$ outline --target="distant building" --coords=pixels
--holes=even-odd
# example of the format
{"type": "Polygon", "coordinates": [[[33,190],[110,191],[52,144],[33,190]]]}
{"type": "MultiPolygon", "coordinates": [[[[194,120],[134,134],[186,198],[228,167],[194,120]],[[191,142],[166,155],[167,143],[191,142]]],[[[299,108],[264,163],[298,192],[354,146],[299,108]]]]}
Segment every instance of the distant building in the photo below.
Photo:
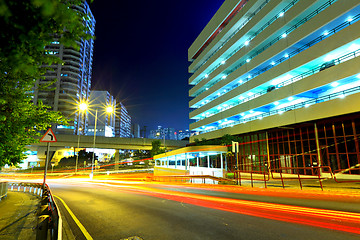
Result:
{"type": "MultiPolygon", "coordinates": [[[[34,88],[34,96],[33,101],[36,105],[40,101],[51,107],[51,111],[60,111],[63,115],[69,119],[75,119],[69,121],[70,126],[66,126],[60,125],[56,126],[55,133],[68,134],[76,134],[78,127],[87,131],[86,119],[86,115],[80,114],[77,110],[77,104],[81,99],[88,100],[90,94],[92,70],[94,39],[82,40],[76,43],[81,47],[78,51],[73,48],[66,48],[60,44],[58,39],[55,35],[53,42],[45,48],[47,54],[59,57],[64,63],[55,64],[49,67],[53,70],[48,70],[44,75],[44,79],[37,79],[34,88]],[[58,80],[50,87],[55,89],[50,91],[39,88],[42,84],[47,84],[55,79],[58,80]]],[[[86,26],[89,34],[94,35],[95,29],[95,20],[87,2],[83,1],[80,6],[73,6],[74,10],[88,14],[89,20],[83,22],[86,26]]]]}
{"type": "Polygon", "coordinates": [[[88,123],[88,127],[86,135],[94,135],[95,123],[96,110],[97,110],[96,133],[97,136],[114,137],[115,135],[115,110],[111,113],[106,113],[106,107],[111,106],[115,108],[116,104],[116,100],[114,98],[109,92],[105,91],[91,91],[90,96],[89,102],[90,102],[89,108],[87,112],[88,123]]]}
{"type": "Polygon", "coordinates": [[[176,135],[177,136],[177,140],[181,140],[185,138],[190,138],[190,132],[187,128],[187,130],[179,130],[176,135]]]}
{"type": "Polygon", "coordinates": [[[131,134],[133,138],[140,138],[140,128],[139,124],[135,123],[132,123],[131,126],[131,134]]]}
{"type": "Polygon", "coordinates": [[[162,126],[158,126],[158,129],[154,130],[150,130],[149,138],[156,139],[165,139],[163,138],[170,140],[176,140],[175,132],[174,128],[162,128],[162,126]]]}
{"type": "Polygon", "coordinates": [[[131,118],[125,106],[120,102],[119,101],[119,105],[117,108],[116,120],[115,125],[115,136],[118,137],[128,138],[132,137],[131,132],[131,118]]]}

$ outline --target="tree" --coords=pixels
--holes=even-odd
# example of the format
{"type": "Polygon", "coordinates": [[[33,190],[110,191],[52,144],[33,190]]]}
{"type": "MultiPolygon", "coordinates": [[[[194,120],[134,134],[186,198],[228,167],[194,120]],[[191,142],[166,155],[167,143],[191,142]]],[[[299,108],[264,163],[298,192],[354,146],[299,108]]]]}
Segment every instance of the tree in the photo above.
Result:
{"type": "MultiPolygon", "coordinates": [[[[32,99],[32,89],[37,78],[39,80],[48,68],[41,66],[50,66],[55,63],[61,63],[60,59],[47,53],[45,47],[53,41],[54,36],[58,36],[60,44],[78,49],[77,40],[90,37],[82,23],[83,18],[85,22],[87,16],[71,8],[74,4],[81,4],[81,0],[36,0],[24,1],[0,0],[0,24],[1,28],[0,37],[0,149],[0,168],[6,164],[16,165],[24,158],[25,146],[37,141],[34,137],[40,135],[39,131],[44,130],[54,124],[66,124],[67,120],[58,112],[53,112],[40,102],[33,104],[32,99]]],[[[41,86],[45,88],[49,88],[50,86],[41,86]]]]}
{"type": "MultiPolygon", "coordinates": [[[[59,162],[57,167],[74,167],[76,164],[76,156],[70,156],[68,157],[63,157],[59,162]]],[[[85,160],[87,163],[91,163],[92,159],[92,156],[93,152],[87,152],[84,150],[80,150],[78,154],[78,161],[79,167],[85,160]]],[[[98,157],[95,153],[94,158],[94,160],[98,160],[98,157]]]]}
{"type": "Polygon", "coordinates": [[[161,148],[161,141],[159,140],[156,140],[152,141],[152,150],[151,148],[150,153],[150,154],[152,158],[154,155],[160,154],[165,152],[165,148],[161,148]]]}

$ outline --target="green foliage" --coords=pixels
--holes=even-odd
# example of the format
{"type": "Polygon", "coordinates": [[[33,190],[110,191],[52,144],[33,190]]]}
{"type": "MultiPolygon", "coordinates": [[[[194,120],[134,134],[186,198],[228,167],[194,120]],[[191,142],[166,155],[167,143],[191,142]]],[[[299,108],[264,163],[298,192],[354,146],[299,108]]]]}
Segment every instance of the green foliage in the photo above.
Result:
{"type": "Polygon", "coordinates": [[[0,167],[6,164],[13,165],[19,164],[24,157],[25,146],[35,142],[34,137],[39,135],[39,131],[45,130],[53,124],[66,124],[67,120],[58,112],[51,112],[48,107],[40,103],[32,104],[32,88],[35,83],[36,79],[40,79],[47,69],[41,65],[50,66],[55,63],[61,63],[59,58],[46,54],[45,46],[50,44],[55,36],[59,38],[59,42],[67,46],[79,48],[75,40],[90,37],[81,22],[88,17],[70,8],[74,4],[80,4],[80,0],[34,0],[24,1],[0,0],[0,24],[1,28],[0,35],[0,107],[0,167]]]}
{"type": "Polygon", "coordinates": [[[161,148],[161,141],[159,140],[155,140],[153,141],[152,142],[152,149],[150,151],[150,156],[153,157],[153,156],[158,154],[165,153],[165,148],[161,148]]]}
{"type": "MultiPolygon", "coordinates": [[[[79,151],[78,162],[78,167],[82,166],[83,162],[85,161],[90,164],[91,164],[93,152],[86,152],[85,150],[81,150],[79,151]]],[[[58,168],[65,167],[75,167],[76,163],[76,156],[71,156],[69,157],[65,157],[60,160],[57,166],[58,168]]],[[[97,160],[98,160],[98,155],[97,157],[95,153],[94,157],[94,161],[97,160]]]]}
{"type": "Polygon", "coordinates": [[[238,137],[230,135],[231,134],[227,134],[225,135],[219,139],[215,139],[207,140],[204,138],[201,139],[201,141],[198,139],[194,139],[194,144],[195,146],[210,145],[223,145],[227,146],[232,144],[232,141],[239,141],[238,137]]]}

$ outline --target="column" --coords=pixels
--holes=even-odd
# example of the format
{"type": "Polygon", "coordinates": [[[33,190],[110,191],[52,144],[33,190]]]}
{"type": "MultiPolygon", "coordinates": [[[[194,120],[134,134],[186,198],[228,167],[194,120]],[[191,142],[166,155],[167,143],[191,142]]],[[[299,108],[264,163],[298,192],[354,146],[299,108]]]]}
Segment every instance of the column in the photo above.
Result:
{"type": "Polygon", "coordinates": [[[208,153],[207,155],[207,165],[209,169],[210,167],[210,158],[208,153]]]}
{"type": "Polygon", "coordinates": [[[220,163],[221,167],[221,171],[223,171],[224,166],[223,161],[223,157],[221,152],[220,156],[221,164],[220,163]]]}
{"type": "Polygon", "coordinates": [[[116,149],[115,152],[115,157],[114,155],[115,161],[114,170],[117,171],[119,170],[119,157],[120,153],[119,155],[119,149],[116,149]]]}

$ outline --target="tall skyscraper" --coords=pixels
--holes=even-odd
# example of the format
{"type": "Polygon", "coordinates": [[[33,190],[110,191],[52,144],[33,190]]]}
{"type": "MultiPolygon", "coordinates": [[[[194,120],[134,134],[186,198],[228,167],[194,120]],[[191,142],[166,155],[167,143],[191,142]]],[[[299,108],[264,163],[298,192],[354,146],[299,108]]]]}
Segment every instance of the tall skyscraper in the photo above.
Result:
{"type": "Polygon", "coordinates": [[[356,0],[315,0],[311,1],[299,0],[286,1],[250,0],[226,0],[188,50],[188,58],[191,63],[188,71],[193,74],[188,81],[192,87],[189,92],[190,99],[190,130],[196,133],[190,140],[199,139],[217,139],[227,134],[237,136],[240,142],[240,158],[242,167],[250,166],[254,169],[266,164],[273,169],[284,167],[329,166],[333,169],[347,169],[360,163],[360,147],[358,138],[360,131],[360,57],[360,2],[356,0]]]}
{"type": "MultiPolygon", "coordinates": [[[[65,64],[57,64],[50,66],[52,70],[47,71],[44,77],[46,78],[37,80],[34,89],[34,103],[36,103],[40,100],[45,104],[51,107],[51,110],[62,112],[67,118],[75,120],[70,122],[70,126],[57,125],[55,129],[56,133],[68,134],[72,134],[76,133],[79,127],[84,131],[86,131],[86,115],[78,113],[76,104],[82,100],[88,101],[89,97],[91,84],[94,39],[85,40],[81,40],[76,43],[80,46],[80,50],[76,50],[72,48],[66,48],[60,44],[55,35],[53,43],[46,47],[47,54],[58,56],[65,64]],[[57,81],[53,85],[54,90],[51,91],[39,89],[39,85],[48,83],[54,80],[56,77],[57,81]]],[[[89,19],[87,20],[83,19],[83,24],[87,27],[88,33],[94,36],[95,28],[95,20],[93,15],[87,2],[83,1],[81,5],[73,7],[75,11],[79,11],[88,15],[89,19]]]]}

